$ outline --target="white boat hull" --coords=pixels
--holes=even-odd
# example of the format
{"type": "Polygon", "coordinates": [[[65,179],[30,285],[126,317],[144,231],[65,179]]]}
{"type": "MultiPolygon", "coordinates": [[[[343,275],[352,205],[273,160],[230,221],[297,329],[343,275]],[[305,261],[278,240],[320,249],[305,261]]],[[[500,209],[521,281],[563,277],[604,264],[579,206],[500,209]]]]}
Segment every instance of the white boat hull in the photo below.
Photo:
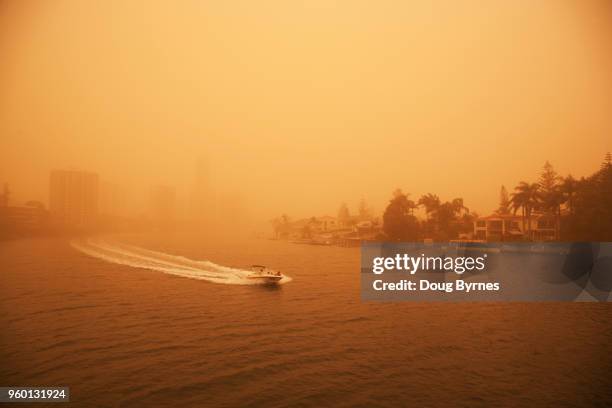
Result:
{"type": "Polygon", "coordinates": [[[275,284],[279,282],[282,278],[282,276],[248,276],[247,278],[254,282],[256,282],[260,284],[275,284]]]}

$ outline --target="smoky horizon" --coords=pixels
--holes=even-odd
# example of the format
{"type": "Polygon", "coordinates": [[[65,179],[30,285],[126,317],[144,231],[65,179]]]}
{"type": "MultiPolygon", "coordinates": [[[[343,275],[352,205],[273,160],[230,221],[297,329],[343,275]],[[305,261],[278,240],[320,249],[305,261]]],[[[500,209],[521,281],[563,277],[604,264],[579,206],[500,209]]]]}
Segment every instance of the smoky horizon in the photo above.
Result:
{"type": "Polygon", "coordinates": [[[521,181],[534,179],[548,160],[560,175],[587,176],[596,171],[605,153],[612,150],[612,77],[612,4],[604,1],[576,2],[541,1],[536,3],[492,1],[486,4],[445,2],[263,2],[83,2],[66,0],[55,2],[1,2],[0,7],[0,182],[9,184],[13,204],[39,201],[48,206],[51,171],[76,169],[98,174],[101,192],[110,190],[123,215],[138,216],[149,211],[151,195],[174,196],[178,218],[187,218],[195,203],[215,203],[219,217],[231,218],[235,213],[252,222],[266,222],[284,213],[296,218],[336,214],[342,202],[355,214],[362,199],[379,216],[398,187],[415,199],[432,192],[447,201],[460,196],[466,206],[484,216],[496,209],[502,184],[510,191],[521,181]]]}

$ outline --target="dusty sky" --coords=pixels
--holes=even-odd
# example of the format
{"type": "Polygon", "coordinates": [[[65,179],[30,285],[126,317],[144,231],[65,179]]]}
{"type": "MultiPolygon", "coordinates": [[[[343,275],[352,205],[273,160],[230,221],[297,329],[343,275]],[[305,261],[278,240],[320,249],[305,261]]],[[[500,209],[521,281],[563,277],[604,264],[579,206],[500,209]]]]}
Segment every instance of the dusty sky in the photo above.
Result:
{"type": "Polygon", "coordinates": [[[511,188],[521,179],[535,179],[544,161],[549,159],[559,172],[582,176],[595,170],[607,150],[612,150],[612,1],[424,1],[226,1],[67,1],[0,0],[0,180],[9,183],[16,201],[47,198],[48,171],[52,168],[80,168],[99,172],[103,179],[123,185],[134,194],[156,184],[174,184],[182,201],[186,201],[193,184],[196,159],[203,156],[209,162],[211,183],[216,191],[240,194],[254,214],[263,218],[285,211],[295,216],[334,214],[342,200],[354,208],[363,196],[380,212],[396,186],[416,197],[430,191],[446,199],[461,195],[469,207],[486,214],[496,207],[501,183],[511,188]]]}

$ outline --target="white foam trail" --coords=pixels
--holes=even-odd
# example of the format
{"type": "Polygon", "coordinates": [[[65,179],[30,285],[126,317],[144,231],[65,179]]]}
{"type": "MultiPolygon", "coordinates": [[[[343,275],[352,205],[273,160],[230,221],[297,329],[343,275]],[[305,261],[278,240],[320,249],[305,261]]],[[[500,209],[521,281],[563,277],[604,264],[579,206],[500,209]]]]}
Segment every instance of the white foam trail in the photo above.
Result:
{"type": "MultiPolygon", "coordinates": [[[[247,270],[222,266],[209,261],[193,260],[185,257],[149,250],[134,246],[97,238],[90,238],[70,241],[72,247],[90,256],[110,262],[137,268],[152,270],[194,279],[204,280],[215,283],[236,284],[247,285],[256,283],[246,277],[252,272],[247,270]]],[[[290,277],[284,275],[278,283],[282,284],[292,281],[290,277]]]]}

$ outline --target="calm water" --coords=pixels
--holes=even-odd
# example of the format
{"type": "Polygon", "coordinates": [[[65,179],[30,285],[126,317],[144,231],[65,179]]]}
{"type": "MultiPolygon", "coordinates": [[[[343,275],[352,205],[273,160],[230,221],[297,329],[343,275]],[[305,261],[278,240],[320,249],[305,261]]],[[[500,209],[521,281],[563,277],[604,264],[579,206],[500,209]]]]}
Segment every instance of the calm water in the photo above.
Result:
{"type": "Polygon", "coordinates": [[[0,242],[0,385],[71,386],[71,405],[86,406],[347,406],[441,406],[522,406],[606,406],[612,403],[612,305],[561,303],[525,304],[361,303],[359,288],[359,249],[307,246],[265,240],[221,241],[209,242],[173,235],[162,238],[122,237],[127,242],[158,251],[235,267],[258,262],[279,269],[293,280],[275,289],[258,286],[213,283],[109,262],[80,253],[65,239],[32,239],[0,242]]]}

